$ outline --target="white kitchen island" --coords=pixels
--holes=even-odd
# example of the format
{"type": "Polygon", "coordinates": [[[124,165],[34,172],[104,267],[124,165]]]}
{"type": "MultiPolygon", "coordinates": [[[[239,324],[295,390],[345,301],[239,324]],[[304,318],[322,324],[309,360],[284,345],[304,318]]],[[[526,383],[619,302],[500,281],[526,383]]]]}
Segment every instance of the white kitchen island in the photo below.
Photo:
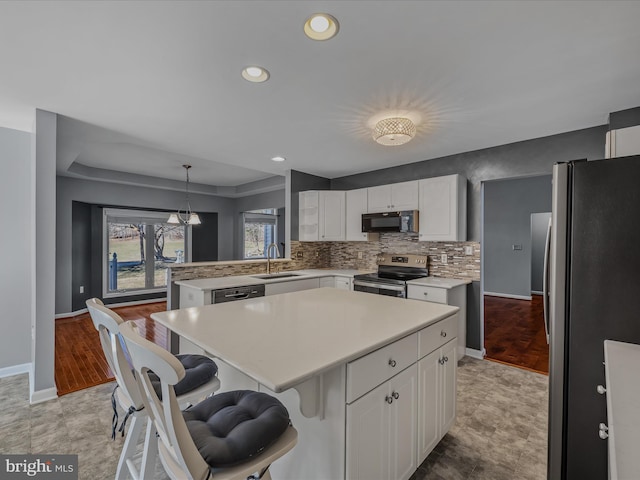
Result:
{"type": "Polygon", "coordinates": [[[455,416],[455,393],[456,307],[426,302],[416,302],[359,292],[321,288],[233,302],[152,314],[152,318],[216,358],[220,366],[220,380],[224,390],[247,388],[268,392],[278,397],[288,409],[293,423],[299,432],[299,442],[295,449],[272,466],[273,479],[313,479],[408,478],[453,423],[455,416]]]}

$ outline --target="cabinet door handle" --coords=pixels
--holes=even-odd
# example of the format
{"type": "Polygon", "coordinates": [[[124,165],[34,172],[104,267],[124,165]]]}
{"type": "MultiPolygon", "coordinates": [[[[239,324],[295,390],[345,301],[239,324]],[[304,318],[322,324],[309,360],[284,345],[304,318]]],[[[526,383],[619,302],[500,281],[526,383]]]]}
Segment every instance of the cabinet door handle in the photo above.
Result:
{"type": "Polygon", "coordinates": [[[444,362],[448,362],[448,358],[446,355],[444,358],[444,362]]]}
{"type": "Polygon", "coordinates": [[[393,397],[388,395],[388,396],[385,397],[385,401],[389,404],[392,404],[393,402],[393,397]]]}
{"type": "Polygon", "coordinates": [[[388,362],[388,365],[392,367],[392,368],[396,367],[397,363],[396,361],[391,358],[390,358],[388,362]]]}
{"type": "Polygon", "coordinates": [[[444,365],[445,361],[444,362],[444,358],[440,358],[438,361],[440,365],[444,365]]]}
{"type": "Polygon", "coordinates": [[[428,296],[428,292],[423,292],[423,294],[425,297],[428,296]]]}
{"type": "Polygon", "coordinates": [[[447,336],[447,332],[445,331],[441,331],[441,337],[443,337],[443,338],[447,336]]]}
{"type": "Polygon", "coordinates": [[[607,430],[608,432],[608,428],[605,423],[600,423],[599,426],[599,437],[604,440],[605,439],[607,439],[609,435],[608,436],[607,430]]]}
{"type": "Polygon", "coordinates": [[[399,397],[399,393],[395,391],[392,392],[392,397],[397,400],[399,397]]]}
{"type": "Polygon", "coordinates": [[[601,385],[597,385],[597,389],[596,387],[597,393],[601,394],[605,394],[606,393],[606,389],[605,387],[601,385]]]}

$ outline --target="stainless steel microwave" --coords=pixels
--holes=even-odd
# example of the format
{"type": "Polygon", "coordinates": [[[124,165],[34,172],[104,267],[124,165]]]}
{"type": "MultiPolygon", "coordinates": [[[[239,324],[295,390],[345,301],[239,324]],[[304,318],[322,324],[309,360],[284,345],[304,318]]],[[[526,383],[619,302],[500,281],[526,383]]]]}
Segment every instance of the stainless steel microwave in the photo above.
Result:
{"type": "Polygon", "coordinates": [[[419,212],[416,210],[409,210],[407,211],[384,212],[378,213],[370,213],[362,215],[362,232],[374,233],[387,232],[414,233],[418,233],[419,223],[419,212]]]}

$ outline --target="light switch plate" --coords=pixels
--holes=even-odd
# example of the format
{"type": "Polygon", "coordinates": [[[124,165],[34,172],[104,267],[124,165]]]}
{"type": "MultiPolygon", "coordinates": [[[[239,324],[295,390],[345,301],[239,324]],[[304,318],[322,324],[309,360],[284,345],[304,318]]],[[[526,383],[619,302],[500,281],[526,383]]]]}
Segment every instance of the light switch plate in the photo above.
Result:
{"type": "Polygon", "coordinates": [[[363,252],[359,251],[357,255],[358,260],[359,259],[363,259],[363,252]]]}
{"type": "Polygon", "coordinates": [[[514,251],[519,250],[523,250],[523,248],[522,244],[514,244],[513,243],[512,248],[514,251]]]}
{"type": "Polygon", "coordinates": [[[465,255],[473,255],[473,247],[471,246],[465,246],[465,255]]]}
{"type": "Polygon", "coordinates": [[[448,259],[447,254],[441,254],[441,262],[442,264],[446,264],[448,263],[448,259]]]}

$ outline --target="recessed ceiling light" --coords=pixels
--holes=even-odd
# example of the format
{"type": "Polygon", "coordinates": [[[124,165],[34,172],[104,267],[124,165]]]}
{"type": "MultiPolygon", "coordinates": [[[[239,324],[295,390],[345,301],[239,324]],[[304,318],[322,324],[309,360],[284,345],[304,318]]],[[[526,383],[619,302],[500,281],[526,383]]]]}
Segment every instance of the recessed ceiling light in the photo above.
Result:
{"type": "Polygon", "coordinates": [[[268,80],[269,76],[269,72],[265,69],[261,67],[257,66],[246,66],[242,71],[242,77],[246,80],[251,82],[260,83],[268,80]]]}
{"type": "Polygon", "coordinates": [[[281,156],[274,156],[276,157],[272,157],[271,160],[277,162],[281,162],[285,161],[285,158],[281,156]]]}
{"type": "Polygon", "coordinates": [[[314,40],[327,40],[333,38],[338,33],[339,27],[338,21],[331,15],[323,13],[317,13],[308,17],[304,25],[304,33],[310,38],[314,40]]]}

